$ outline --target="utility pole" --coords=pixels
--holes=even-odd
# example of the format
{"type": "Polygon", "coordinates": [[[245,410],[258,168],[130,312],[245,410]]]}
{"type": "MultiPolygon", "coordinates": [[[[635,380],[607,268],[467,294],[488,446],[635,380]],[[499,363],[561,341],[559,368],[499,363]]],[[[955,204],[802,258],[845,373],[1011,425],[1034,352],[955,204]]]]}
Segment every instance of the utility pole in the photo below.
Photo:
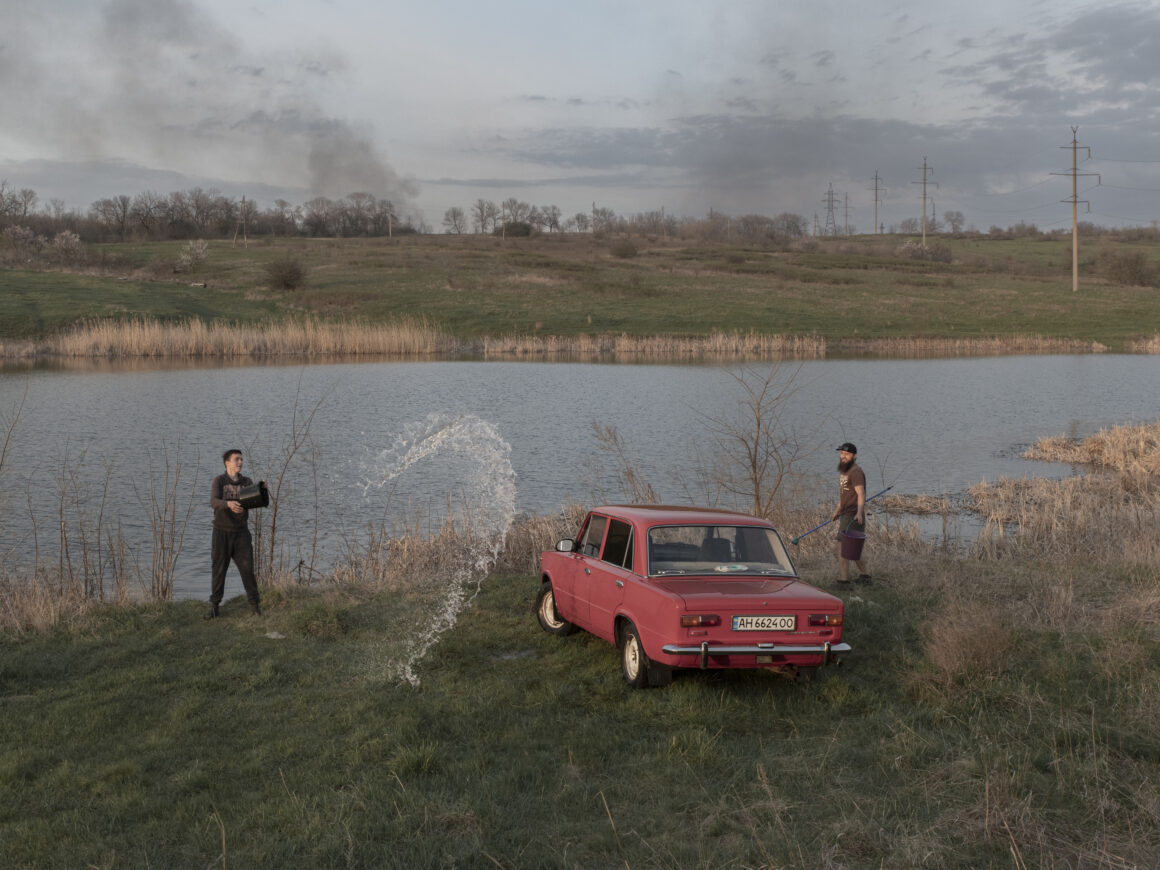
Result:
{"type": "Polygon", "coordinates": [[[848,193],[844,193],[844,235],[848,237],[850,235],[849,230],[849,225],[848,214],[849,210],[848,199],[848,193]]]}
{"type": "Polygon", "coordinates": [[[246,231],[246,215],[247,209],[245,196],[243,194],[240,215],[235,229],[235,233],[233,239],[233,245],[236,246],[237,238],[239,231],[241,232],[243,237],[244,247],[248,248],[248,239],[246,231]]]}
{"type": "Polygon", "coordinates": [[[814,237],[818,237],[818,215],[816,211],[813,216],[813,233],[814,237]]]}
{"type": "MultiPolygon", "coordinates": [[[[1073,137],[1070,145],[1060,146],[1062,148],[1070,148],[1072,152],[1072,167],[1070,172],[1058,173],[1050,173],[1054,175],[1070,175],[1072,179],[1072,194],[1070,200],[1062,200],[1072,204],[1073,231],[1072,262],[1073,292],[1078,292],[1078,204],[1077,179],[1080,175],[1100,177],[1099,173],[1078,173],[1077,153],[1079,148],[1083,147],[1087,154],[1086,160],[1091,158],[1091,152],[1090,147],[1078,146],[1076,136],[1079,126],[1071,126],[1073,137]]],[[[1090,205],[1089,201],[1084,202],[1090,212],[1090,205]]]]}
{"type": "Polygon", "coordinates": [[[879,226],[878,212],[879,192],[879,184],[880,178],[877,170],[875,170],[874,181],[874,224],[876,233],[878,232],[879,226]]]}
{"type": "MultiPolygon", "coordinates": [[[[926,233],[927,227],[926,214],[927,188],[928,182],[927,180],[928,172],[933,175],[933,168],[928,167],[927,162],[925,155],[922,169],[923,175],[921,182],[912,182],[912,184],[922,184],[922,201],[923,205],[922,218],[922,246],[926,248],[926,233]]],[[[931,183],[936,187],[938,187],[937,183],[931,183]]]]}

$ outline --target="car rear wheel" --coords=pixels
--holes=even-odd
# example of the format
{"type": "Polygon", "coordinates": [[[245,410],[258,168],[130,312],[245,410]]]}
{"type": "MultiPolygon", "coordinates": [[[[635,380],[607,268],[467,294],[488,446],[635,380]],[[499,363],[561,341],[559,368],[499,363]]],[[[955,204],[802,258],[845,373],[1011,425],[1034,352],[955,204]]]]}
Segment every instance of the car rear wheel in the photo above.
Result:
{"type": "Polygon", "coordinates": [[[536,600],[536,614],[541,627],[550,634],[561,636],[569,634],[575,630],[575,626],[559,614],[555,604],[554,592],[550,581],[545,581],[541,587],[536,600]]]}
{"type": "Polygon", "coordinates": [[[626,681],[631,687],[639,689],[651,686],[667,686],[672,680],[672,669],[652,662],[645,652],[635,625],[629,623],[623,633],[621,647],[622,672],[626,681]]]}

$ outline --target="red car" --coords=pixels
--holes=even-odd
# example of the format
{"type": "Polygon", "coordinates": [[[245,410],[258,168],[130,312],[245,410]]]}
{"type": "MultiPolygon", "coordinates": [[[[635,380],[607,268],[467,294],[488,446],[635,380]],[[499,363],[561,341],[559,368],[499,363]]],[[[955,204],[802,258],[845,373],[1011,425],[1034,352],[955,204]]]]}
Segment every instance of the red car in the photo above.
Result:
{"type": "Polygon", "coordinates": [[[564,636],[579,627],[619,647],[624,677],[633,688],[668,684],[675,668],[765,668],[805,680],[851,647],[842,641],[844,606],[841,600],[800,580],[777,530],[766,521],[736,512],[669,506],[631,505],[595,507],[586,517],[575,540],[565,539],[541,556],[541,585],[536,604],[537,618],[546,632],[564,636]]]}

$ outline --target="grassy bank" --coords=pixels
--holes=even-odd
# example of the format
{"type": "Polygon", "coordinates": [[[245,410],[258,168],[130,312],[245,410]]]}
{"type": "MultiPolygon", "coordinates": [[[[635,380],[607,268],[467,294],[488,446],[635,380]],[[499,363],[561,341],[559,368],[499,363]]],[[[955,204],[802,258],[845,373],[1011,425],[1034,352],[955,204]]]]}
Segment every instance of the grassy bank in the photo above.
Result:
{"type": "MultiPolygon", "coordinates": [[[[396,602],[339,590],[297,598],[270,595],[267,617],[250,618],[240,603],[210,624],[192,602],[99,612],[76,634],[2,643],[0,744],[0,861],[11,867],[141,866],[490,867],[1154,867],[1160,860],[1160,740],[1154,727],[1160,704],[1155,688],[1160,652],[1153,623],[1027,607],[1053,599],[1062,582],[1056,571],[1027,562],[961,563],[932,554],[876,552],[877,586],[848,600],[848,637],[856,649],[844,668],[805,688],[765,674],[685,675],[664,691],[631,692],[622,684],[615,650],[586,637],[552,638],[539,630],[531,614],[535,575],[492,575],[474,606],[421,666],[419,688],[382,680],[376,665],[398,639],[382,629],[396,602]]],[[[1097,576],[1101,595],[1141,580],[1104,571],[1097,576]]]]}
{"type": "MultiPolygon", "coordinates": [[[[327,584],[307,590],[284,578],[265,591],[266,617],[252,618],[240,600],[207,623],[197,602],[83,608],[44,630],[0,634],[0,864],[7,866],[628,867],[632,868],[809,867],[1156,867],[1160,859],[1160,589],[1156,576],[1160,502],[1154,471],[1159,425],[1113,429],[1074,445],[1045,439],[1038,455],[1091,462],[1090,473],[1025,489],[1004,480],[972,490],[973,509],[994,520],[967,551],[923,542],[907,524],[877,516],[868,555],[876,581],[847,597],[847,638],[855,648],[843,667],[804,687],[768,674],[683,675],[664,690],[633,692],[624,687],[614,649],[585,635],[555,638],[540,631],[532,613],[535,554],[577,519],[528,520],[513,529],[499,565],[455,626],[418,666],[419,686],[390,679],[383,663],[398,655],[440,591],[425,579],[440,574],[453,542],[386,544],[386,560],[353,561],[327,584]]],[[[818,534],[794,549],[805,578],[825,586],[835,573],[829,542],[818,534]]],[[[786,514],[782,525],[797,529],[804,516],[786,514]]]]}
{"type": "MultiPolygon", "coordinates": [[[[805,345],[805,353],[964,353],[1057,351],[1076,349],[1149,350],[1160,333],[1155,288],[1124,285],[1098,272],[1090,261],[1080,293],[1070,291],[1070,247],[1062,240],[940,240],[949,262],[910,259],[899,254],[901,239],[866,238],[805,244],[786,250],[704,244],[691,246],[639,239],[634,257],[614,256],[610,240],[557,235],[519,241],[472,237],[419,236],[402,239],[279,240],[240,246],[215,241],[205,262],[178,273],[174,269],[184,243],[132,243],[103,246],[83,262],[46,271],[0,268],[0,337],[10,355],[92,319],[224,322],[242,326],[313,318],[381,325],[407,315],[453,340],[450,353],[477,352],[483,344],[511,346],[516,354],[575,353],[579,347],[607,344],[608,337],[696,342],[723,335],[736,344],[753,334],[805,345]],[[267,269],[289,258],[303,266],[305,281],[292,289],[271,289],[267,269]]],[[[1111,255],[1139,244],[1104,241],[1101,256],[1111,255]]]]}

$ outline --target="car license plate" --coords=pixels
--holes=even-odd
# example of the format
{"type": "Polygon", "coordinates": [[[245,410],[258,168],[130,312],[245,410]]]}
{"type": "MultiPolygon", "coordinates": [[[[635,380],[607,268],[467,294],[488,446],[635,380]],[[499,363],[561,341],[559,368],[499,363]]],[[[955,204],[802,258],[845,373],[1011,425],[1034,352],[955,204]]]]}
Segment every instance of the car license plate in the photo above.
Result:
{"type": "Polygon", "coordinates": [[[737,631],[793,631],[796,626],[796,618],[792,615],[733,615],[732,620],[732,630],[737,631]]]}

